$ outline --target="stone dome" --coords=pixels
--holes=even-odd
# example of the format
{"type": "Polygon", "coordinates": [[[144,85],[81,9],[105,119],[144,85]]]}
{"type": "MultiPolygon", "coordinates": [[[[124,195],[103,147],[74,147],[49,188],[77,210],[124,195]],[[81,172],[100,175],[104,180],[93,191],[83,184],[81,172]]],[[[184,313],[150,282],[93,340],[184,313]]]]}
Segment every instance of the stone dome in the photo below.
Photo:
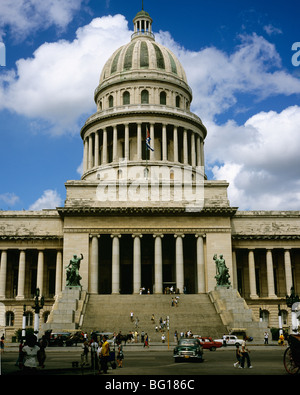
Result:
{"type": "Polygon", "coordinates": [[[146,72],[155,72],[159,74],[167,74],[187,84],[187,80],[185,72],[181,64],[176,57],[170,50],[146,36],[138,36],[132,38],[132,41],[118,49],[109,59],[106,63],[102,71],[100,79],[100,84],[103,84],[111,78],[117,76],[121,79],[126,78],[126,74],[133,72],[138,72],[143,74],[146,72]]]}

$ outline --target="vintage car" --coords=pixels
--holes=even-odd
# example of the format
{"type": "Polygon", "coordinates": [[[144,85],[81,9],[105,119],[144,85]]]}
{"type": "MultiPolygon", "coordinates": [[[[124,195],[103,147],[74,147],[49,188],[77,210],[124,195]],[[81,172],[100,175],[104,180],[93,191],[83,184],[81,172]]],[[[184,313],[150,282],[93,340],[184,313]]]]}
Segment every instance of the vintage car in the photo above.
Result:
{"type": "Polygon", "coordinates": [[[201,346],[202,344],[203,349],[209,349],[210,351],[214,351],[218,348],[222,347],[222,342],[213,340],[211,337],[207,337],[197,336],[197,337],[200,341],[201,346]]]}
{"type": "Polygon", "coordinates": [[[223,346],[224,345],[227,346],[232,345],[236,346],[237,345],[241,345],[243,341],[242,339],[238,339],[237,336],[233,335],[225,335],[224,339],[219,339],[213,340],[216,342],[221,342],[223,346]],[[225,340],[225,343],[227,344],[224,344],[224,340],[225,340]]]}
{"type": "Polygon", "coordinates": [[[203,348],[200,343],[199,339],[191,338],[183,338],[179,340],[178,344],[174,349],[173,355],[174,359],[175,362],[184,361],[194,361],[203,362],[203,348]]]}

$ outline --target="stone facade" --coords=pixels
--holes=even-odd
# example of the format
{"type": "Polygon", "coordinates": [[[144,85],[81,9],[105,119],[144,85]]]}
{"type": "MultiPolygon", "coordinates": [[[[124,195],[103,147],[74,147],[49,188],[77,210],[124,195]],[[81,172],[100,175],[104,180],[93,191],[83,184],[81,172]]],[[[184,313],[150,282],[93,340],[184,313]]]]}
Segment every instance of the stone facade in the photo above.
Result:
{"type": "Polygon", "coordinates": [[[64,207],[36,212],[0,212],[0,301],[2,305],[0,326],[8,338],[22,326],[22,317],[25,310],[28,326],[33,326],[33,297],[36,287],[45,298],[45,305],[40,314],[42,323],[51,318],[66,283],[66,267],[74,254],[83,254],[80,270],[82,288],[86,294],[138,294],[143,286],[153,294],[161,294],[170,286],[191,294],[208,294],[214,291],[216,270],[213,256],[222,254],[229,269],[231,285],[246,301],[258,321],[261,310],[261,318],[269,327],[278,326],[278,304],[283,313],[285,327],[291,326],[291,313],[284,300],[293,285],[298,294],[300,289],[300,212],[243,212],[230,205],[227,194],[228,182],[207,180],[204,167],[204,144],[207,131],[200,118],[190,112],[192,93],[181,65],[172,52],[156,43],[151,27],[152,19],[143,11],[134,18],[134,33],[130,43],[116,51],[104,66],[95,95],[97,112],[88,119],[81,130],[84,155],[84,170],[81,180],[66,181],[67,196],[64,207]]]}

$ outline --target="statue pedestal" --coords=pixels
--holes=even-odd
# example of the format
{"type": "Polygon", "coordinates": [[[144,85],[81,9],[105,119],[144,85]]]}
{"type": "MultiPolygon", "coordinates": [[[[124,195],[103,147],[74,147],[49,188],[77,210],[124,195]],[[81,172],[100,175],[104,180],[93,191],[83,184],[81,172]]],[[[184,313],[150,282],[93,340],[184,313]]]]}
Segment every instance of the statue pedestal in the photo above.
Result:
{"type": "Polygon", "coordinates": [[[53,332],[65,331],[78,329],[80,316],[83,304],[86,296],[86,292],[83,292],[81,286],[66,286],[62,293],[56,301],[50,314],[47,323],[43,325],[43,330],[47,330],[52,329],[53,332]]]}

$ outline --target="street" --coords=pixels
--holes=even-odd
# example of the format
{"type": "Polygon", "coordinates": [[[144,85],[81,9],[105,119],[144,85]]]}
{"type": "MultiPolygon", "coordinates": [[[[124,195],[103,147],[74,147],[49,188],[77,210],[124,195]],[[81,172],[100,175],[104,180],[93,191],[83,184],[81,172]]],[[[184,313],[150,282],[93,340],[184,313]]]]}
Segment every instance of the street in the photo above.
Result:
{"type": "MultiPolygon", "coordinates": [[[[253,369],[244,369],[234,368],[233,364],[235,361],[235,347],[231,346],[214,351],[204,350],[204,363],[188,362],[175,363],[173,359],[173,346],[169,348],[166,346],[155,346],[145,349],[141,345],[135,346],[128,345],[123,347],[125,357],[122,368],[110,369],[106,376],[163,376],[181,376],[190,375],[194,376],[205,375],[254,375],[287,376],[283,363],[283,355],[286,347],[274,346],[250,346],[250,355],[253,369]]],[[[38,375],[97,375],[99,371],[93,370],[88,365],[82,369],[80,366],[80,359],[81,349],[79,345],[78,347],[46,348],[46,354],[47,356],[44,370],[39,368],[38,375]],[[79,368],[72,368],[72,362],[79,361],[79,368]]],[[[1,356],[1,373],[3,376],[20,375],[20,371],[15,365],[18,356],[17,347],[12,350],[6,350],[1,356]]]]}

